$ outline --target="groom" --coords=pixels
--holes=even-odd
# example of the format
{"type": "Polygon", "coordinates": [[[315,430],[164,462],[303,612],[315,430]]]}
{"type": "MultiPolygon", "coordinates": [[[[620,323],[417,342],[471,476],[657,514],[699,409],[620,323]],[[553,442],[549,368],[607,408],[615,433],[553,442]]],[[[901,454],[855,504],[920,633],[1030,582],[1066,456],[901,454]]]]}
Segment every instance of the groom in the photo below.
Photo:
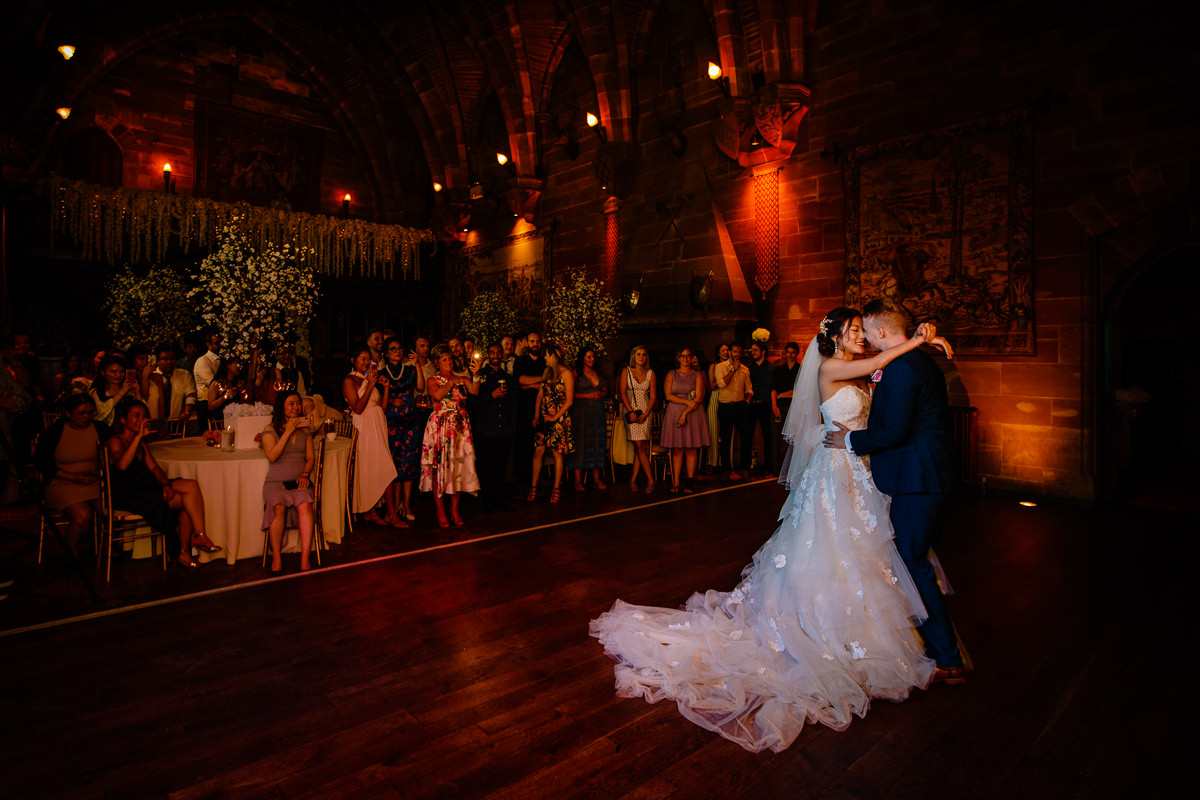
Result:
{"type": "MultiPolygon", "coordinates": [[[[839,429],[826,434],[825,446],[871,456],[872,475],[878,490],[891,496],[890,516],[895,533],[895,543],[917,587],[929,617],[918,629],[925,642],[926,654],[937,662],[934,683],[965,684],[965,675],[955,633],[928,552],[936,537],[940,510],[955,480],[946,429],[947,397],[944,375],[930,356],[915,348],[884,367],[873,397],[866,429],[850,432],[838,422],[839,429]]],[[[863,308],[864,335],[871,346],[880,351],[907,341],[905,312],[888,300],[874,300],[863,308]]]]}

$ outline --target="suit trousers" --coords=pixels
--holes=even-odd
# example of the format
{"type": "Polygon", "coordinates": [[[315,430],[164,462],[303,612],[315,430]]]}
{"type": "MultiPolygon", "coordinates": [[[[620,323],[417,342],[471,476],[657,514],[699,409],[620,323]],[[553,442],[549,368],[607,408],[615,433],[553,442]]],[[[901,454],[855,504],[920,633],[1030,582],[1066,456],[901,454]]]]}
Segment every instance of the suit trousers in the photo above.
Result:
{"type": "Polygon", "coordinates": [[[890,515],[895,534],[895,544],[902,559],[906,565],[925,606],[929,618],[917,629],[925,643],[927,656],[935,660],[939,667],[960,667],[963,663],[957,644],[957,639],[934,568],[928,558],[929,549],[934,546],[938,531],[938,518],[946,496],[942,492],[892,495],[890,515]]]}
{"type": "Polygon", "coordinates": [[[747,401],[729,403],[719,403],[717,407],[720,436],[720,466],[724,469],[731,469],[730,461],[732,452],[732,436],[735,428],[741,439],[739,451],[740,458],[732,464],[732,469],[737,470],[748,469],[751,458],[753,422],[747,401]]]}
{"type": "Polygon", "coordinates": [[[506,499],[504,488],[505,486],[508,460],[513,443],[512,433],[507,435],[493,436],[476,435],[474,439],[478,476],[480,483],[480,500],[484,510],[490,510],[505,503],[506,499]]]}
{"type": "Polygon", "coordinates": [[[761,470],[769,472],[776,471],[772,456],[774,449],[773,411],[769,400],[761,402],[750,402],[749,407],[751,418],[750,429],[752,442],[755,426],[761,431],[763,446],[758,465],[761,470]]]}

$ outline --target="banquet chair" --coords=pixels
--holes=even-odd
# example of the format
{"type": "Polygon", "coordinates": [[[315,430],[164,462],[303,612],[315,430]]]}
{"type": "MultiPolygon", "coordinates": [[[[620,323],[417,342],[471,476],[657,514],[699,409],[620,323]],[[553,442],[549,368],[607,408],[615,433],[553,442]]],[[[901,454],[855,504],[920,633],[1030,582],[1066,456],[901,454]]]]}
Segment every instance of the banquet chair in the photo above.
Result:
{"type": "Polygon", "coordinates": [[[224,429],[224,423],[223,419],[214,418],[210,418],[208,422],[208,430],[213,431],[220,431],[224,429]]]}
{"type": "Polygon", "coordinates": [[[188,420],[175,418],[168,420],[166,438],[178,439],[185,437],[188,420]]]}
{"type": "Polygon", "coordinates": [[[669,449],[661,445],[661,432],[664,415],[663,410],[656,410],[651,413],[650,448],[650,460],[653,476],[656,480],[664,479],[670,474],[673,480],[673,468],[669,449]],[[662,473],[660,477],[656,465],[661,465],[662,473]]]}
{"type": "Polygon", "coordinates": [[[351,419],[347,418],[342,420],[334,420],[332,423],[335,433],[339,436],[352,439],[352,435],[356,430],[351,419]]]}
{"type": "Polygon", "coordinates": [[[619,420],[617,407],[610,405],[606,410],[606,445],[609,456],[609,461],[610,471],[609,480],[610,484],[615,482],[615,469],[613,452],[614,440],[614,430],[619,420]]]}
{"type": "Polygon", "coordinates": [[[353,507],[354,485],[356,474],[356,463],[358,432],[350,420],[334,421],[335,430],[339,436],[350,438],[350,450],[348,458],[345,509],[347,521],[347,533],[353,533],[353,507]]]}
{"type": "Polygon", "coordinates": [[[43,425],[43,429],[47,428],[58,420],[63,414],[59,411],[42,411],[43,425]]]}
{"type": "MultiPolygon", "coordinates": [[[[327,549],[320,518],[324,478],[324,460],[326,440],[321,437],[314,439],[314,466],[311,477],[311,490],[314,498],[313,507],[313,536],[311,545],[316,555],[318,567],[321,563],[321,550],[327,549]]],[[[264,530],[264,538],[262,564],[265,568],[270,550],[270,543],[268,531],[264,530]]],[[[293,528],[285,523],[282,542],[286,542],[287,532],[293,528]]]]}
{"type": "Polygon", "coordinates": [[[108,451],[103,443],[97,446],[100,478],[100,492],[101,510],[97,518],[103,551],[97,549],[97,567],[103,558],[106,562],[106,582],[111,580],[111,571],[112,549],[114,544],[128,542],[143,538],[160,539],[159,546],[164,572],[167,567],[165,541],[164,533],[153,529],[145,518],[131,512],[115,509],[112,504],[111,467],[108,451]]]}

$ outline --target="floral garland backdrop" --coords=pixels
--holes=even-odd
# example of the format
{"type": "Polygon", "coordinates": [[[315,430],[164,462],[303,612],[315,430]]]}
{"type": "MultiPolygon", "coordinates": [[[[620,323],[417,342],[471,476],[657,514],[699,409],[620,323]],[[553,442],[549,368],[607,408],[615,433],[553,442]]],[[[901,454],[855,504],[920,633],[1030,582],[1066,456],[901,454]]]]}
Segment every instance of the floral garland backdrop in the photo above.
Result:
{"type": "Polygon", "coordinates": [[[553,285],[547,292],[544,314],[545,328],[550,340],[561,346],[568,360],[572,362],[580,349],[590,346],[595,348],[599,357],[606,353],[605,342],[617,334],[620,328],[619,301],[606,292],[600,280],[589,280],[584,269],[575,269],[567,273],[564,283],[553,285]]]}
{"type": "Polygon", "coordinates": [[[178,344],[181,335],[196,329],[201,318],[189,296],[189,287],[180,275],[171,268],[153,265],[145,275],[139,275],[130,265],[106,280],[108,296],[103,305],[115,345],[124,350],[138,344],[156,347],[164,343],[178,344]]]}
{"type": "Polygon", "coordinates": [[[460,314],[460,332],[465,336],[474,340],[480,348],[485,348],[505,335],[514,335],[518,326],[516,313],[503,294],[497,291],[492,290],[479,293],[464,307],[460,314]]]}
{"type": "Polygon", "coordinates": [[[235,218],[222,229],[219,249],[201,262],[198,274],[192,276],[197,286],[187,294],[198,302],[204,323],[222,333],[225,353],[248,359],[259,343],[269,339],[277,344],[306,326],[312,317],[319,294],[308,251],[285,244],[281,247],[269,246],[257,252],[239,226],[240,218],[235,218]]]}
{"type": "Polygon", "coordinates": [[[51,244],[58,235],[67,237],[83,251],[83,258],[113,264],[164,259],[172,242],[188,253],[193,247],[210,248],[220,239],[220,229],[237,217],[256,246],[262,250],[274,242],[288,242],[309,252],[315,270],[325,274],[393,278],[398,268],[402,277],[420,278],[418,251],[421,243],[434,241],[433,232],[400,226],[222,202],[206,198],[120,188],[116,189],[53,177],[48,181],[52,199],[51,244]]]}

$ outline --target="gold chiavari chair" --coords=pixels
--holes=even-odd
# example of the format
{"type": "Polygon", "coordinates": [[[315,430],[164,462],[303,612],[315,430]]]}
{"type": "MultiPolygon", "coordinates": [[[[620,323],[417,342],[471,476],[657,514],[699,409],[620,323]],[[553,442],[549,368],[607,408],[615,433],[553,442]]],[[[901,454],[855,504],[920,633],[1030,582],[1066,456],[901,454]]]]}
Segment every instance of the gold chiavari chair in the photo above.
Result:
{"type": "MultiPolygon", "coordinates": [[[[324,538],[321,522],[321,503],[323,494],[324,478],[324,460],[326,441],[323,437],[314,438],[314,466],[311,476],[311,491],[314,497],[313,508],[313,536],[311,545],[316,555],[318,567],[321,563],[321,551],[327,548],[324,538]]],[[[265,568],[270,550],[269,534],[264,529],[264,539],[262,563],[265,568]]],[[[289,529],[286,523],[283,535],[283,542],[286,542],[287,533],[289,529]]]]}
{"type": "Polygon", "coordinates": [[[165,536],[162,532],[154,530],[145,518],[131,512],[115,509],[112,502],[111,475],[111,466],[107,448],[101,443],[98,447],[98,459],[100,476],[101,512],[99,516],[100,538],[103,550],[97,552],[97,567],[103,558],[106,562],[106,582],[111,579],[112,548],[116,544],[143,538],[158,538],[164,572],[166,568],[165,536]]]}

